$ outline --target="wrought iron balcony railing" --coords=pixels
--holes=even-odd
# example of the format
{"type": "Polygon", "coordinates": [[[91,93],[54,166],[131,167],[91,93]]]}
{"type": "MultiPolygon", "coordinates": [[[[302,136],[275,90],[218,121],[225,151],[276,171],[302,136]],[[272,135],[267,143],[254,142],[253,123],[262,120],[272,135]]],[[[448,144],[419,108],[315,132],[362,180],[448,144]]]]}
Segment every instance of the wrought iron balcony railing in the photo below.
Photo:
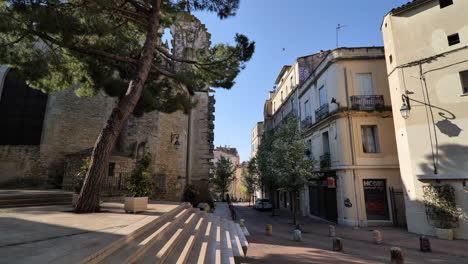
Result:
{"type": "Polygon", "coordinates": [[[329,107],[328,103],[325,103],[316,110],[315,111],[316,122],[317,122],[325,118],[329,115],[329,107]]]}
{"type": "Polygon", "coordinates": [[[305,129],[309,128],[313,125],[312,118],[311,116],[307,116],[302,120],[301,121],[301,129],[305,129]]]}
{"type": "Polygon", "coordinates": [[[355,110],[364,111],[371,111],[382,110],[385,108],[383,95],[356,95],[350,97],[351,101],[351,109],[355,110]]]}
{"type": "Polygon", "coordinates": [[[326,169],[331,167],[331,158],[330,153],[327,152],[325,153],[319,157],[320,161],[320,169],[326,169]]]}

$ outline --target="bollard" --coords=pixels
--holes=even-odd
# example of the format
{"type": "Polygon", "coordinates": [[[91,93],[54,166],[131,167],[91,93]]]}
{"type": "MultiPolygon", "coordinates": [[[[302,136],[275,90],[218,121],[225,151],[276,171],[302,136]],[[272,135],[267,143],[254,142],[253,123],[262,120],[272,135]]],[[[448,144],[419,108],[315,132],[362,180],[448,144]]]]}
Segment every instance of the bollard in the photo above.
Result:
{"type": "Polygon", "coordinates": [[[402,250],[400,248],[396,247],[392,247],[390,251],[391,255],[391,259],[390,263],[393,264],[404,264],[404,260],[402,250]]]}
{"type": "Polygon", "coordinates": [[[431,246],[429,238],[425,236],[420,236],[419,241],[420,239],[420,250],[423,252],[431,252],[431,246]]]}
{"type": "Polygon", "coordinates": [[[382,244],[382,239],[380,231],[376,230],[374,230],[373,233],[373,241],[374,243],[380,245],[378,244],[382,244]]]}
{"type": "Polygon", "coordinates": [[[335,237],[334,239],[333,237],[333,251],[343,251],[343,246],[341,238],[339,238],[335,237]]]}
{"type": "Polygon", "coordinates": [[[266,230],[266,235],[268,236],[272,236],[272,225],[266,225],[265,232],[266,230]]]}
{"type": "Polygon", "coordinates": [[[296,228],[293,232],[293,240],[296,241],[302,241],[302,234],[301,230],[297,229],[296,228]]]}
{"type": "Polygon", "coordinates": [[[330,237],[334,237],[336,236],[335,227],[334,225],[329,225],[329,235],[330,237]]]}
{"type": "Polygon", "coordinates": [[[240,219],[239,223],[240,225],[240,227],[245,227],[245,220],[244,219],[240,219]]]}

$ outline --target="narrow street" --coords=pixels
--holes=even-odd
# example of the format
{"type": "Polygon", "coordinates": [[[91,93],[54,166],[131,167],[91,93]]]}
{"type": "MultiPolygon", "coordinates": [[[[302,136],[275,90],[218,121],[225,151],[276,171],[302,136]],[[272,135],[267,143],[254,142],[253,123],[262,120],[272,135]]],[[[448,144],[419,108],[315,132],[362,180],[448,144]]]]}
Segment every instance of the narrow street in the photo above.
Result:
{"type": "MultiPolygon", "coordinates": [[[[280,216],[271,217],[271,211],[257,211],[243,202],[236,205],[238,219],[245,219],[246,225],[250,233],[247,257],[243,263],[389,263],[391,245],[387,244],[384,237],[384,244],[377,245],[359,238],[363,235],[372,238],[372,228],[364,228],[359,230],[360,236],[348,237],[349,234],[342,237],[344,252],[332,252],[332,238],[327,236],[328,225],[327,223],[305,218],[300,218],[302,231],[302,242],[292,241],[292,220],[283,210],[280,216]],[[268,223],[273,226],[273,236],[265,236],[265,227],[268,223]]],[[[468,263],[468,258],[465,256],[440,252],[424,253],[417,250],[417,244],[415,248],[402,247],[405,258],[405,263],[468,263]]],[[[337,237],[344,233],[347,228],[337,227],[337,237]]],[[[436,241],[432,238],[431,241],[452,243],[454,241],[436,241]]],[[[433,242],[433,250],[438,251],[434,246],[433,242]]]]}

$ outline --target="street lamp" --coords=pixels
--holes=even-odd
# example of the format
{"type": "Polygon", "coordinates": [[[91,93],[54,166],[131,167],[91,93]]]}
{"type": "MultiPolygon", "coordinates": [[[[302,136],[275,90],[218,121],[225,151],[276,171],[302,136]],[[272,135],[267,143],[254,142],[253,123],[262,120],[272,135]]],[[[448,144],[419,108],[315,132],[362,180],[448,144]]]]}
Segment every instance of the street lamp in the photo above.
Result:
{"type": "Polygon", "coordinates": [[[402,98],[403,104],[400,109],[400,112],[402,116],[404,119],[408,119],[410,115],[411,106],[410,104],[409,97],[406,95],[402,95],[402,98]]]}

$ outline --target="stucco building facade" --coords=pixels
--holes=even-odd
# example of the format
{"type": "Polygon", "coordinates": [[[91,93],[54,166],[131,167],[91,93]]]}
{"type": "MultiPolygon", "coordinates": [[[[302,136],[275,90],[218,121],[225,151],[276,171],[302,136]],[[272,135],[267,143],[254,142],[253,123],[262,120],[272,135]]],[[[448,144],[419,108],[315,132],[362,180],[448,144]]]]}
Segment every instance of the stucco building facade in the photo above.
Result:
{"type": "Polygon", "coordinates": [[[270,93],[269,99],[265,103],[264,118],[265,132],[274,130],[290,117],[297,117],[306,143],[311,147],[306,156],[316,161],[315,172],[317,177],[306,185],[297,198],[286,192],[276,192],[276,207],[291,208],[292,203],[296,202],[303,215],[322,218],[345,225],[360,226],[404,224],[403,200],[392,196],[396,192],[401,192],[401,185],[393,124],[390,98],[383,47],[364,47],[362,48],[340,48],[329,51],[323,51],[297,59],[293,66],[284,66],[276,80],[276,90],[270,93]]]}
{"type": "MultiPolygon", "coordinates": [[[[468,2],[461,0],[446,1],[426,0],[417,0],[392,10],[384,17],[381,28],[384,40],[388,77],[394,117],[394,125],[406,205],[406,212],[409,231],[421,234],[434,235],[434,230],[425,211],[423,186],[432,185],[450,184],[455,190],[456,205],[465,215],[468,210],[468,163],[468,136],[466,132],[468,128],[468,20],[466,14],[468,2]],[[405,119],[399,111],[404,105],[412,107],[405,119]]],[[[468,223],[465,216],[461,218],[454,234],[456,238],[468,239],[468,223]]]]}

